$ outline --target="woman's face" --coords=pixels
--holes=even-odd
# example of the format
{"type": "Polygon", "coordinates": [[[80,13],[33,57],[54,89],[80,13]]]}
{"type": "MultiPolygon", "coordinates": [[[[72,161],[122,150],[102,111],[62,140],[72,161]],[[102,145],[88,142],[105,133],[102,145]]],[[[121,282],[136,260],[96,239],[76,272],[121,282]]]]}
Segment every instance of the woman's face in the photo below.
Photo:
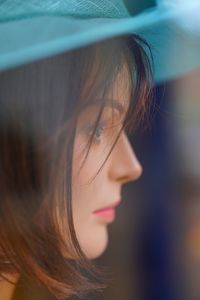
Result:
{"type": "Polygon", "coordinates": [[[114,221],[116,208],[108,209],[103,212],[95,213],[96,211],[110,206],[114,206],[122,201],[121,190],[124,183],[138,179],[142,172],[142,168],[136,157],[124,131],[123,130],[115,146],[103,167],[96,177],[94,178],[109,152],[118,133],[127,109],[129,105],[130,92],[127,69],[124,67],[118,76],[112,91],[112,95],[107,95],[116,101],[113,103],[114,109],[109,105],[109,100],[105,107],[99,124],[95,132],[89,154],[81,169],[80,168],[86,151],[85,147],[92,132],[98,111],[98,102],[86,108],[79,118],[74,148],[73,167],[73,185],[72,189],[73,195],[73,215],[75,228],[78,240],[83,251],[89,259],[96,258],[102,254],[106,248],[108,241],[108,233],[107,229],[109,224],[114,221]]]}

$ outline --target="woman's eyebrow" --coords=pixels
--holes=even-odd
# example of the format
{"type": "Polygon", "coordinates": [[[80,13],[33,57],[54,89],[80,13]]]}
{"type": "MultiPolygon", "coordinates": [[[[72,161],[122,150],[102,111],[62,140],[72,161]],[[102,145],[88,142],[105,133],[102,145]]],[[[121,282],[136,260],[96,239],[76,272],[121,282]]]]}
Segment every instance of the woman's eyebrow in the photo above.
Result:
{"type": "MultiPolygon", "coordinates": [[[[125,108],[118,100],[114,99],[112,99],[108,98],[107,100],[106,98],[105,107],[109,107],[114,108],[119,111],[120,115],[121,114],[125,113],[125,108]]],[[[103,99],[97,98],[99,99],[95,99],[93,103],[92,101],[92,104],[100,106],[102,102],[100,101],[105,101],[105,99],[103,99]]]]}
{"type": "Polygon", "coordinates": [[[114,108],[118,110],[120,114],[123,114],[125,111],[125,109],[123,105],[118,101],[114,99],[110,99],[110,102],[106,103],[108,106],[114,108]]]}

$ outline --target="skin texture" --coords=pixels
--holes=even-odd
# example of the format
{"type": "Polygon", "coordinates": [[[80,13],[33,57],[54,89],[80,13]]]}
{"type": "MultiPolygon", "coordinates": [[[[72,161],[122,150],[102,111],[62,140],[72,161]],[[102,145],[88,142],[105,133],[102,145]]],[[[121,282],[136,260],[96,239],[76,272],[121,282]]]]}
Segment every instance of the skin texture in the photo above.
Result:
{"type": "Polygon", "coordinates": [[[92,182],[91,180],[103,163],[118,133],[124,117],[125,112],[129,104],[130,92],[128,81],[129,75],[125,66],[115,81],[114,88],[107,97],[115,99],[124,107],[124,113],[119,113],[117,109],[112,110],[110,106],[106,106],[102,118],[102,127],[96,131],[96,138],[92,144],[89,154],[86,161],[81,170],[80,168],[85,152],[84,148],[89,138],[91,124],[95,119],[97,112],[97,105],[90,106],[80,116],[74,150],[73,194],[73,215],[75,224],[75,228],[79,242],[85,254],[91,259],[96,258],[104,252],[108,243],[108,232],[107,230],[108,222],[92,214],[93,211],[110,205],[118,200],[122,201],[121,194],[121,189],[123,184],[138,179],[142,172],[142,168],[129,142],[125,132],[122,132],[118,141],[101,171],[92,182]]]}

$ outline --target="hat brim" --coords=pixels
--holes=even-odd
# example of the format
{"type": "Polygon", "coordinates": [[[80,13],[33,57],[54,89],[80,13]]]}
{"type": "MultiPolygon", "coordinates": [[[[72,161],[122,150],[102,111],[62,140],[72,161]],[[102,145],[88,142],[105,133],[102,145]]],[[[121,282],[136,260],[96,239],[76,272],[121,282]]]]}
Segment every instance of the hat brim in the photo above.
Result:
{"type": "Polygon", "coordinates": [[[179,12],[165,12],[164,10],[154,9],[133,17],[119,19],[105,18],[75,19],[71,17],[57,16],[41,16],[5,22],[0,24],[0,70],[6,70],[30,62],[88,45],[101,40],[116,36],[128,34],[139,34],[148,42],[152,50],[155,71],[154,76],[156,82],[173,79],[197,68],[200,67],[200,35],[185,31],[177,26],[175,22],[181,15],[182,17],[189,12],[185,10],[179,10],[179,12]]]}

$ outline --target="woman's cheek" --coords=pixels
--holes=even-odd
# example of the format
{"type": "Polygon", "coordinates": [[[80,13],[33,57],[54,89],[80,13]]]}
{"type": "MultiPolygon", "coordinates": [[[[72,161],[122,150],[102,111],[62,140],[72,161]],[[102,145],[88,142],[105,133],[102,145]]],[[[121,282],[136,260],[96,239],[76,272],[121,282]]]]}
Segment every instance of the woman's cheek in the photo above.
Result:
{"type": "Polygon", "coordinates": [[[101,148],[101,147],[94,146],[92,143],[88,154],[88,140],[85,139],[83,135],[79,134],[75,140],[73,155],[73,176],[74,178],[79,177],[84,177],[84,181],[89,180],[92,175],[92,173],[94,173],[98,171],[98,165],[100,165],[100,160],[102,163],[102,159],[103,152],[101,148]]]}

